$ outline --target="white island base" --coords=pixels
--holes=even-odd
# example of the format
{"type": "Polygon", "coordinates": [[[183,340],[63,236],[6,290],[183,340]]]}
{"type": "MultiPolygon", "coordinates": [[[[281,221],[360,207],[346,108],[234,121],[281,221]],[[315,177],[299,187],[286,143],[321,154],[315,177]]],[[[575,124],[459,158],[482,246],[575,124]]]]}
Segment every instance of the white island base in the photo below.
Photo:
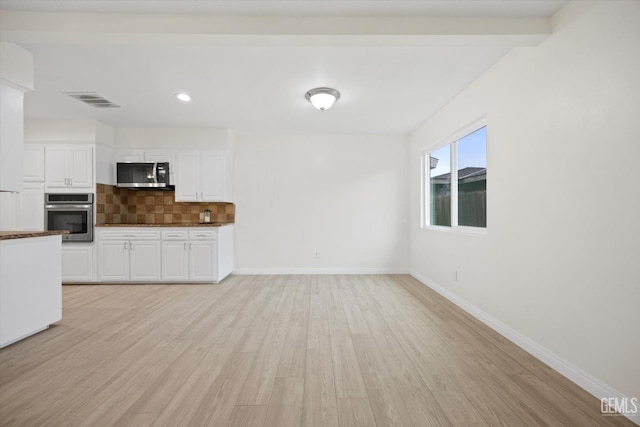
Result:
{"type": "Polygon", "coordinates": [[[0,348],[4,347],[43,330],[62,318],[61,255],[61,235],[47,235],[47,236],[14,238],[0,240],[0,348]]]}

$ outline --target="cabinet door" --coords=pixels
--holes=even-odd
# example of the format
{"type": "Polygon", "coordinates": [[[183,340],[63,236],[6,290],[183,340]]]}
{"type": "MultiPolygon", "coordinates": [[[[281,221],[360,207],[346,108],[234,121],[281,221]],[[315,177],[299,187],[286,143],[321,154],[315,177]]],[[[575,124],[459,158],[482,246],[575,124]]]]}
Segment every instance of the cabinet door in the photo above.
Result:
{"type": "Polygon", "coordinates": [[[112,241],[104,241],[100,242],[98,255],[100,280],[108,282],[111,281],[127,281],[129,278],[129,241],[124,241],[114,240],[112,241]]]}
{"type": "Polygon", "coordinates": [[[200,183],[200,164],[199,153],[178,153],[178,167],[175,186],[176,185],[175,197],[176,201],[199,201],[200,183]]]}
{"type": "Polygon", "coordinates": [[[161,276],[160,272],[161,254],[161,245],[160,241],[130,241],[130,281],[159,281],[161,276]]]}
{"type": "Polygon", "coordinates": [[[201,186],[202,201],[224,201],[225,197],[224,191],[226,187],[225,178],[226,180],[226,157],[224,152],[202,152],[200,182],[201,186]]]}
{"type": "Polygon", "coordinates": [[[67,283],[72,282],[88,282],[93,281],[93,245],[89,244],[64,244],[62,247],[62,281],[67,283]]]}
{"type": "Polygon", "coordinates": [[[194,241],[190,243],[190,279],[194,281],[215,281],[215,272],[216,246],[214,241],[194,241]]]}
{"type": "Polygon", "coordinates": [[[25,182],[45,182],[45,150],[43,145],[25,144],[24,149],[24,161],[23,176],[25,182]]]}
{"type": "Polygon", "coordinates": [[[68,183],[67,179],[68,177],[66,173],[67,169],[67,150],[63,147],[53,147],[45,147],[45,174],[47,187],[67,187],[68,183]]]}
{"type": "Polygon", "coordinates": [[[167,281],[186,281],[189,279],[188,274],[188,252],[187,247],[188,243],[185,241],[164,241],[162,248],[162,280],[167,281]]]}
{"type": "Polygon", "coordinates": [[[71,179],[71,186],[74,188],[93,188],[93,151],[92,147],[69,147],[68,152],[68,166],[67,177],[71,179]]]}
{"type": "Polygon", "coordinates": [[[29,230],[44,231],[44,184],[29,183],[25,183],[24,189],[18,196],[18,229],[23,230],[29,230]]]}

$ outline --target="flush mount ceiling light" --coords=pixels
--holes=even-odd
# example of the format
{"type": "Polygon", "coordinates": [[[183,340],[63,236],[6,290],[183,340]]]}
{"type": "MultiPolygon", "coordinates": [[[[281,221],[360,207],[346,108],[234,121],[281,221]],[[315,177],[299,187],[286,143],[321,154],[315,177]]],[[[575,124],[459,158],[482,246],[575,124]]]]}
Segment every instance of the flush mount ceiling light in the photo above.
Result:
{"type": "Polygon", "coordinates": [[[183,102],[187,102],[191,101],[191,97],[189,94],[182,92],[176,94],[177,99],[183,102]]]}
{"type": "Polygon", "coordinates": [[[323,111],[331,108],[334,103],[340,98],[340,93],[336,90],[331,88],[323,87],[318,87],[320,88],[315,88],[308,91],[305,96],[308,101],[318,110],[323,111]]]}

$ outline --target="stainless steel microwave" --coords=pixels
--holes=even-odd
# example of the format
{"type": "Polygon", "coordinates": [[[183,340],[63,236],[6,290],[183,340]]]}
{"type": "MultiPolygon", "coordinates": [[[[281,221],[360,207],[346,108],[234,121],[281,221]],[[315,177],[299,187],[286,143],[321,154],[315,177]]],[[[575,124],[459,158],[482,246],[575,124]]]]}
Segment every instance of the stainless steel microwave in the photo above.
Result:
{"type": "Polygon", "coordinates": [[[165,162],[156,163],[151,162],[118,162],[116,166],[116,186],[134,189],[174,189],[170,182],[169,163],[165,162]]]}

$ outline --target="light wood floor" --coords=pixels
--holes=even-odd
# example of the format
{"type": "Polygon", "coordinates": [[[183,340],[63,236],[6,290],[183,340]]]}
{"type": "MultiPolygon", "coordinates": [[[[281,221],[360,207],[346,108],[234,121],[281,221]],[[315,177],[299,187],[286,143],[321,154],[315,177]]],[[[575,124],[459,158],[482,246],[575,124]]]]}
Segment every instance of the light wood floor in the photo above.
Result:
{"type": "Polygon", "coordinates": [[[172,285],[64,286],[63,320],[46,331],[0,351],[0,426],[280,426],[539,426],[633,425],[623,417],[601,417],[599,401],[408,276],[232,276],[219,285],[172,285]]]}

